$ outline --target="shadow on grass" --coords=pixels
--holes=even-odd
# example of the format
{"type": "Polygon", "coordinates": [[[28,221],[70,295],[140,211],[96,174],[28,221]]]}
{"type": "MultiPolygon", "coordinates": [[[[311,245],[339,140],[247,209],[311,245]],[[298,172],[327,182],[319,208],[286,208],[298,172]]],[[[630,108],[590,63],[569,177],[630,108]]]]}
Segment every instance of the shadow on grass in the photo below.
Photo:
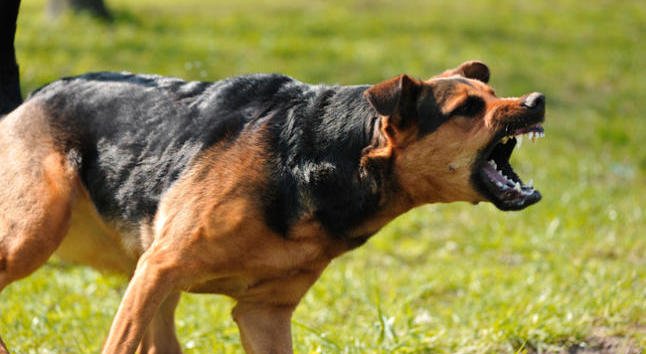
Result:
{"type": "Polygon", "coordinates": [[[534,343],[534,341],[526,340],[516,337],[509,339],[516,353],[539,354],[537,353],[548,354],[615,354],[619,353],[626,354],[638,354],[643,353],[641,349],[632,338],[625,336],[610,335],[604,330],[599,328],[594,330],[591,336],[575,343],[565,341],[561,344],[552,345],[543,343],[534,343]]]}

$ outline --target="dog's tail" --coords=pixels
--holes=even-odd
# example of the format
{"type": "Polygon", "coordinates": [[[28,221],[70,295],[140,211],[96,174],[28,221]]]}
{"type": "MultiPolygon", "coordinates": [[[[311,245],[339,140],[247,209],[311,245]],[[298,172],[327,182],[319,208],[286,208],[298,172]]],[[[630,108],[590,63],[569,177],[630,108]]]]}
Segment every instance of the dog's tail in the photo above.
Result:
{"type": "Polygon", "coordinates": [[[19,71],[16,60],[14,43],[16,28],[16,23],[21,0],[2,0],[0,3],[0,116],[7,114],[22,103],[22,98],[20,90],[19,71]]]}

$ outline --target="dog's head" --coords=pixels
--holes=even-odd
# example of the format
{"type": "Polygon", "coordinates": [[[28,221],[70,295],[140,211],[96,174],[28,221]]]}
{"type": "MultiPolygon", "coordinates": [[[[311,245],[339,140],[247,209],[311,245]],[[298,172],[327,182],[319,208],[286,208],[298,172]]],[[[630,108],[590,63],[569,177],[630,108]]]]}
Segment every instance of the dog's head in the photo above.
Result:
{"type": "Polygon", "coordinates": [[[519,135],[528,135],[531,140],[544,136],[541,124],[544,120],[545,100],[543,95],[535,92],[516,98],[499,98],[487,83],[489,79],[489,68],[479,61],[471,61],[424,81],[402,75],[370,87],[365,93],[367,99],[381,117],[382,147],[370,153],[391,158],[398,185],[417,203],[464,201],[476,203],[480,201],[490,201],[502,210],[519,210],[539,201],[542,195],[530,183],[524,183],[512,169],[509,160],[519,135]]]}

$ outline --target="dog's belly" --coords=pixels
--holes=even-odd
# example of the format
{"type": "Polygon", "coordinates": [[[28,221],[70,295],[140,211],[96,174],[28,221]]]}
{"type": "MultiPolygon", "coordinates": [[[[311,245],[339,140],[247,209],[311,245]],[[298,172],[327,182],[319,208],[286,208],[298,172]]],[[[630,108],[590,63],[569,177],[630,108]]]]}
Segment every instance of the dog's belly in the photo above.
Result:
{"type": "Polygon", "coordinates": [[[256,280],[250,277],[240,276],[234,276],[230,277],[226,277],[212,280],[191,286],[187,291],[193,293],[200,293],[223,294],[235,297],[237,295],[247,290],[256,280]]]}
{"type": "Polygon", "coordinates": [[[94,206],[85,193],[81,195],[74,205],[71,217],[70,228],[58,249],[54,254],[65,261],[89,266],[102,271],[114,272],[129,275],[134,271],[138,257],[143,252],[139,232],[126,234],[120,233],[113,227],[101,219],[94,206]]]}

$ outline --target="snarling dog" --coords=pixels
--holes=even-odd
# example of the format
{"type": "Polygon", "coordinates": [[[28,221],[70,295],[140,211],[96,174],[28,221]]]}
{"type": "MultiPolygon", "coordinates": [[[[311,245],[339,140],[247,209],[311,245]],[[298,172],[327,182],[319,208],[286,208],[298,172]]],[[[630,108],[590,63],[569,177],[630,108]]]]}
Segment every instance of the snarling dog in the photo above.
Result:
{"type": "Polygon", "coordinates": [[[131,277],[103,348],[103,353],[180,352],[172,319],[181,291],[226,294],[237,301],[232,314],[240,330],[242,344],[248,353],[291,353],[290,319],[295,306],[333,258],[359,246],[391,220],[410,209],[428,203],[462,201],[476,203],[488,200],[503,210],[520,210],[540,200],[540,193],[513,173],[509,160],[518,135],[543,136],[545,96],[535,92],[519,98],[498,98],[488,85],[489,69],[482,62],[472,61],[423,81],[404,75],[370,86],[308,85],[282,75],[250,75],[214,82],[185,82],[178,79],[118,73],[97,73],[59,80],[38,90],[21,106],[0,121],[0,288],[33,272],[55,252],[63,259],[125,274],[131,277]]]}

